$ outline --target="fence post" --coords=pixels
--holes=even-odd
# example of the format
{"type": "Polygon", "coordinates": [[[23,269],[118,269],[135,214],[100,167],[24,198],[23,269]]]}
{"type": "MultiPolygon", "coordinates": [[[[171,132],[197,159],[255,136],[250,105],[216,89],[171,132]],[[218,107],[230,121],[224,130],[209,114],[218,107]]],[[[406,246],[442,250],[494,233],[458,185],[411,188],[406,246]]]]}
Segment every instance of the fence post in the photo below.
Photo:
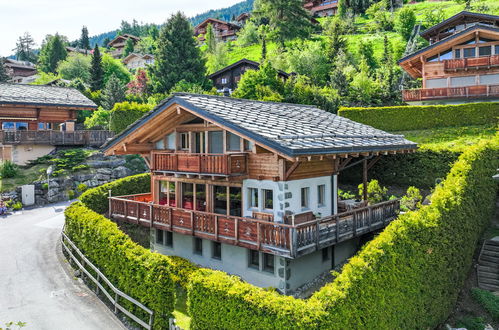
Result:
{"type": "Polygon", "coordinates": [[[119,297],[117,293],[115,293],[114,309],[114,313],[117,314],[117,309],[118,299],[119,297]]]}
{"type": "Polygon", "coordinates": [[[149,205],[150,213],[149,211],[150,217],[150,224],[151,228],[153,228],[154,222],[154,214],[153,216],[154,209],[151,201],[151,204],[149,205]]]}
{"type": "Polygon", "coordinates": [[[110,218],[112,218],[112,199],[111,201],[112,191],[110,190],[108,190],[108,210],[110,218]]]}

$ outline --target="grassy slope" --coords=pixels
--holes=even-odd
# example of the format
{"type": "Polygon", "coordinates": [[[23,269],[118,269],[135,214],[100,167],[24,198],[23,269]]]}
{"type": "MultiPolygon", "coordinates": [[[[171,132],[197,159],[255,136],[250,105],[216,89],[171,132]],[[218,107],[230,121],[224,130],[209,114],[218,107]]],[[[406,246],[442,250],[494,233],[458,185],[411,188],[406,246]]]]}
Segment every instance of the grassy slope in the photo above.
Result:
{"type": "Polygon", "coordinates": [[[19,186],[32,183],[32,182],[46,177],[46,170],[48,165],[41,164],[29,167],[24,167],[19,169],[18,174],[15,178],[5,178],[0,180],[1,184],[0,191],[10,191],[19,186]]]}

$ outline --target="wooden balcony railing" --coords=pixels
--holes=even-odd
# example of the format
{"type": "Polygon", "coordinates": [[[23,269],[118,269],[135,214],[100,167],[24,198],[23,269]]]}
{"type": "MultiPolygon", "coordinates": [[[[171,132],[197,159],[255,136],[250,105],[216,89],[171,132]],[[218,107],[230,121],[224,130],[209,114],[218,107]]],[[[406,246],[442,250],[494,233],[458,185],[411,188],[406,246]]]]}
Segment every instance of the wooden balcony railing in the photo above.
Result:
{"type": "Polygon", "coordinates": [[[152,151],[152,162],[151,166],[153,171],[176,172],[230,176],[233,175],[245,175],[247,172],[247,154],[196,154],[178,153],[158,152],[152,151]]]}
{"type": "Polygon", "coordinates": [[[457,59],[444,60],[444,71],[455,71],[471,69],[488,69],[492,67],[496,67],[499,66],[499,55],[492,55],[494,56],[489,56],[469,58],[457,59]]]}
{"type": "Polygon", "coordinates": [[[31,131],[27,130],[17,131],[12,131],[6,130],[4,131],[0,131],[0,142],[4,144],[38,144],[60,146],[78,145],[99,147],[106,142],[109,138],[113,137],[114,133],[110,131],[98,130],[100,131],[84,130],[79,130],[71,132],[61,131],[31,131]]]}
{"type": "Polygon", "coordinates": [[[457,87],[438,88],[426,89],[421,89],[403,90],[403,99],[405,102],[409,102],[429,100],[452,99],[482,98],[499,97],[499,85],[473,85],[475,86],[457,87]]]}
{"type": "Polygon", "coordinates": [[[109,197],[110,210],[109,214],[112,219],[121,220],[147,227],[151,227],[194,236],[292,258],[298,257],[384,227],[397,217],[400,205],[398,199],[331,216],[304,222],[296,225],[292,225],[248,218],[223,215],[153,204],[149,194],[109,197]]]}

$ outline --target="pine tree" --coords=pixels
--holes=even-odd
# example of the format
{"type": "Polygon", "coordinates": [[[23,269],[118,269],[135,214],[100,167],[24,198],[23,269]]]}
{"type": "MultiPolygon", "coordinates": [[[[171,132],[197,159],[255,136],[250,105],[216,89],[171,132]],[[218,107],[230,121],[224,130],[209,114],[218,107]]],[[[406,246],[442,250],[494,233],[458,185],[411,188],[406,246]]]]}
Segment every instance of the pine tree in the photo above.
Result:
{"type": "Polygon", "coordinates": [[[258,33],[261,40],[261,62],[263,62],[266,60],[267,56],[267,38],[269,31],[269,26],[267,25],[261,25],[258,29],[258,33]]]}
{"type": "Polygon", "coordinates": [[[33,50],[35,44],[34,40],[30,34],[27,31],[24,35],[19,37],[16,43],[16,48],[12,50],[15,51],[16,57],[17,60],[22,61],[36,62],[36,55],[33,50]]]}
{"type": "Polygon", "coordinates": [[[193,31],[190,22],[183,14],[179,12],[171,16],[161,30],[155,55],[155,63],[151,70],[151,78],[154,87],[154,91],[158,93],[166,93],[179,81],[184,80],[189,83],[195,83],[204,85],[206,69],[204,60],[193,36],[193,31]]]}
{"type": "Polygon", "coordinates": [[[90,49],[90,45],[89,38],[88,30],[86,26],[83,26],[81,33],[81,36],[79,42],[79,47],[84,50],[87,51],[90,49]]]}
{"type": "Polygon", "coordinates": [[[38,60],[38,66],[41,71],[48,73],[56,73],[57,66],[59,62],[65,60],[67,57],[67,52],[65,46],[65,38],[57,34],[53,36],[48,35],[43,43],[38,60]]]}
{"type": "Polygon", "coordinates": [[[8,82],[10,79],[6,71],[5,64],[5,60],[4,58],[0,58],[0,82],[8,82]]]}
{"type": "Polygon", "coordinates": [[[125,46],[123,52],[123,57],[125,57],[134,52],[134,48],[135,46],[133,40],[130,38],[128,38],[125,44],[125,46]]]}
{"type": "Polygon", "coordinates": [[[207,30],[205,37],[205,41],[207,46],[207,52],[211,54],[215,52],[217,42],[213,28],[212,24],[210,22],[207,26],[206,30],[207,30]]]}
{"type": "Polygon", "coordinates": [[[115,104],[125,101],[125,87],[119,79],[113,74],[109,79],[103,91],[102,96],[102,101],[101,103],[103,108],[107,110],[112,110],[115,104]]]}
{"type": "Polygon", "coordinates": [[[268,20],[269,24],[274,36],[274,40],[280,44],[282,49],[285,45],[285,41],[291,40],[297,38],[308,38],[312,31],[311,15],[303,6],[303,0],[256,0],[254,12],[257,19],[264,20],[268,20]]]}
{"type": "Polygon", "coordinates": [[[102,89],[103,85],[104,73],[102,65],[102,58],[98,45],[96,44],[93,52],[90,73],[91,74],[90,81],[90,87],[92,91],[94,91],[102,89]]]}

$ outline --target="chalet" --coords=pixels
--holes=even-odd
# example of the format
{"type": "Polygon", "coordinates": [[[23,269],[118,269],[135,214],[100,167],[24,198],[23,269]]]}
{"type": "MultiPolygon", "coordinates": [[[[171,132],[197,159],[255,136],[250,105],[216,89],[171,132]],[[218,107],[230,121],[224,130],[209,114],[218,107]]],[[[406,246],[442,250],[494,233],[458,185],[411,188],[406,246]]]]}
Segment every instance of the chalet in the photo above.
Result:
{"type": "Polygon", "coordinates": [[[27,84],[33,82],[37,77],[38,73],[36,68],[34,64],[28,61],[20,61],[12,59],[6,58],[4,62],[4,66],[6,69],[7,75],[11,78],[9,82],[23,84],[27,84]]]}
{"type": "Polygon", "coordinates": [[[75,125],[79,110],[96,110],[96,105],[77,90],[72,88],[30,85],[6,84],[0,84],[0,155],[2,160],[9,160],[20,165],[49,153],[58,146],[101,146],[111,135],[106,131],[81,131],[76,129],[75,125]]]}
{"type": "Polygon", "coordinates": [[[474,13],[464,11],[422,32],[421,36],[429,41],[430,45],[399,60],[399,64],[411,77],[422,79],[422,89],[403,90],[403,101],[412,104],[432,104],[461,103],[483,101],[499,101],[499,16],[474,13]]]}
{"type": "Polygon", "coordinates": [[[393,135],[310,106],[256,101],[216,96],[179,93],[163,101],[153,110],[103,146],[105,154],[142,154],[151,170],[151,191],[144,194],[128,196],[114,196],[109,198],[111,218],[151,228],[151,249],[164,254],[184,257],[199,265],[238,275],[248,282],[261,287],[274,287],[287,294],[336,266],[355,253],[358,243],[364,236],[381,229],[398,216],[399,200],[370,205],[365,202],[338,201],[338,176],[345,169],[362,163],[365,187],[369,169],[382,155],[412,152],[417,146],[400,135],[393,135]]]}
{"type": "Polygon", "coordinates": [[[77,47],[73,47],[67,46],[65,48],[68,54],[76,54],[89,55],[93,53],[93,50],[88,50],[77,47]]]}
{"type": "Polygon", "coordinates": [[[251,18],[251,14],[247,12],[240,14],[237,18],[236,16],[236,21],[240,26],[244,26],[249,19],[251,18]]]}
{"type": "Polygon", "coordinates": [[[336,14],[338,9],[338,0],[304,0],[304,8],[310,11],[314,17],[321,17],[332,16],[336,14]]]}
{"type": "Polygon", "coordinates": [[[240,30],[241,27],[235,24],[212,18],[209,18],[204,21],[195,27],[194,34],[200,41],[204,41],[204,35],[206,34],[208,25],[211,24],[216,38],[221,41],[228,41],[237,39],[236,33],[240,30]]]}
{"type": "Polygon", "coordinates": [[[126,65],[128,69],[133,70],[135,70],[139,68],[146,68],[146,66],[155,64],[154,63],[154,55],[149,54],[145,54],[131,53],[122,60],[122,62],[126,65]]]}
{"type": "Polygon", "coordinates": [[[132,40],[134,44],[136,44],[141,40],[140,38],[130,34],[124,34],[118,36],[110,42],[109,41],[108,47],[112,48],[111,55],[115,58],[120,58],[123,56],[123,52],[126,45],[127,40],[131,39],[132,40]]]}
{"type": "MultiPolygon", "coordinates": [[[[212,81],[214,86],[218,92],[222,92],[227,91],[231,93],[236,89],[242,75],[248,70],[258,70],[260,65],[258,62],[253,61],[246,59],[242,59],[208,76],[208,78],[212,81]]],[[[278,72],[279,77],[283,79],[287,79],[290,75],[285,72],[280,70],[278,72]]]]}

